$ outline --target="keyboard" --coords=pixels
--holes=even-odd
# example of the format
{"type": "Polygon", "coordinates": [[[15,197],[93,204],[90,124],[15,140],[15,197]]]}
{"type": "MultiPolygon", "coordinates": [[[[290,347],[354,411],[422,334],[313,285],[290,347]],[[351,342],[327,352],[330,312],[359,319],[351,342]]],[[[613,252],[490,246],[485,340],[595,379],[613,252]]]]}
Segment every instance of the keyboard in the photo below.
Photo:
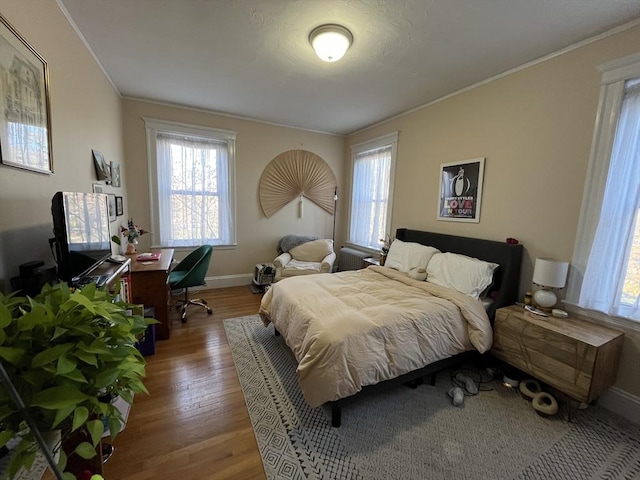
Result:
{"type": "Polygon", "coordinates": [[[74,283],[78,286],[82,286],[86,285],[90,283],[95,283],[98,288],[104,286],[109,279],[111,275],[88,275],[90,276],[79,277],[76,279],[74,279],[74,283]]]}

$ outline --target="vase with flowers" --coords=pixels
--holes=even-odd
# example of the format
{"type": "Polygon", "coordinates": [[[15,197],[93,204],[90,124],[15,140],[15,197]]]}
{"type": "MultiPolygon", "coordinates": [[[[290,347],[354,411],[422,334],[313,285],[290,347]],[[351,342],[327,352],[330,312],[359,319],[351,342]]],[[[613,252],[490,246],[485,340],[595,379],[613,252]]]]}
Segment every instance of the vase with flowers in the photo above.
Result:
{"type": "MultiPolygon", "coordinates": [[[[127,226],[120,226],[120,232],[123,237],[127,239],[126,254],[128,255],[132,255],[136,253],[136,246],[138,243],[138,238],[142,235],[150,232],[141,228],[135,224],[132,218],[129,218],[127,226]]],[[[112,239],[116,244],[121,245],[120,238],[114,235],[112,239]]]]}

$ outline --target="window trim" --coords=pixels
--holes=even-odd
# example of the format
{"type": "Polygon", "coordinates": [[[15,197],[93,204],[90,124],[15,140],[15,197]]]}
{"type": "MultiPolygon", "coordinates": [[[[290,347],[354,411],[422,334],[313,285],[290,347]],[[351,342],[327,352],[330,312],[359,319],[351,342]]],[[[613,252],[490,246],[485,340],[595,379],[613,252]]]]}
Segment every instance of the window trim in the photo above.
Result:
{"type": "Polygon", "coordinates": [[[391,146],[391,157],[389,177],[389,187],[385,231],[388,236],[394,236],[391,230],[392,222],[393,202],[395,179],[395,175],[397,151],[399,132],[397,131],[366,141],[355,144],[350,147],[351,151],[350,164],[350,185],[348,201],[347,235],[345,244],[353,248],[370,253],[378,253],[380,249],[374,249],[350,242],[351,234],[352,196],[354,186],[353,183],[355,163],[355,158],[358,154],[384,147],[391,146]]]}
{"type": "Polygon", "coordinates": [[[625,82],[640,75],[640,54],[634,54],[605,63],[597,67],[602,74],[600,92],[589,161],[584,188],[569,277],[567,284],[567,294],[564,303],[570,311],[599,321],[640,331],[640,322],[624,317],[610,315],[593,310],[583,308],[578,305],[583,278],[598,224],[598,218],[594,219],[588,212],[601,211],[602,204],[617,127],[624,94],[625,82]]]}
{"type": "MultiPolygon", "coordinates": [[[[156,137],[157,133],[182,134],[192,137],[199,137],[227,142],[229,164],[228,168],[230,193],[229,197],[231,214],[233,220],[232,231],[232,243],[217,246],[214,248],[235,248],[237,244],[236,188],[236,151],[235,144],[237,132],[233,131],[145,117],[141,117],[145,123],[149,190],[149,196],[151,220],[151,231],[159,232],[159,214],[157,201],[158,191],[157,177],[158,173],[157,162],[157,148],[156,137]]],[[[192,250],[192,247],[170,247],[179,250],[192,250]]],[[[161,245],[153,244],[151,246],[161,248],[161,245]]]]}

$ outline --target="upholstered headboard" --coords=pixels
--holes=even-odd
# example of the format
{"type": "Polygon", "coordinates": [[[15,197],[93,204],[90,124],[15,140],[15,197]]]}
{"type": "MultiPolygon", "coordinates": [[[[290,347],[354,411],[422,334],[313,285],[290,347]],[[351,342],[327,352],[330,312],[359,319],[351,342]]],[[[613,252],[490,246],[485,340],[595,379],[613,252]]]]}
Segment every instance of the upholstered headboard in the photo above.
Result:
{"type": "Polygon", "coordinates": [[[495,300],[488,309],[489,317],[493,323],[496,309],[516,303],[518,297],[520,273],[523,249],[521,244],[516,245],[495,241],[450,235],[437,233],[400,228],[396,233],[396,238],[406,242],[414,242],[429,246],[433,246],[443,252],[456,253],[499,264],[498,268],[494,274],[494,282],[490,293],[494,292],[495,300]]]}

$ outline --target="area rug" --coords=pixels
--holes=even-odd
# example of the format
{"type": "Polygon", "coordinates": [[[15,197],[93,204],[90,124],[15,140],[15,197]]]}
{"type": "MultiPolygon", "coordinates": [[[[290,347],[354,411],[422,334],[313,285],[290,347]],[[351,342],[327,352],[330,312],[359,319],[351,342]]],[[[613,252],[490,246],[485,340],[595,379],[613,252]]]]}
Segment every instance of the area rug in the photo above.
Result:
{"type": "Polygon", "coordinates": [[[452,479],[636,479],[640,478],[640,427],[630,424],[620,417],[597,407],[577,411],[571,423],[557,417],[541,418],[518,393],[495,382],[487,383],[478,395],[466,398],[462,408],[453,407],[447,392],[451,386],[450,375],[440,374],[435,386],[422,385],[415,390],[401,386],[390,390],[353,397],[343,408],[342,427],[330,427],[330,409],[326,406],[312,409],[305,403],[297,383],[295,358],[280,337],[276,337],[272,326],[265,328],[257,315],[226,320],[224,325],[268,479],[452,479]]]}

